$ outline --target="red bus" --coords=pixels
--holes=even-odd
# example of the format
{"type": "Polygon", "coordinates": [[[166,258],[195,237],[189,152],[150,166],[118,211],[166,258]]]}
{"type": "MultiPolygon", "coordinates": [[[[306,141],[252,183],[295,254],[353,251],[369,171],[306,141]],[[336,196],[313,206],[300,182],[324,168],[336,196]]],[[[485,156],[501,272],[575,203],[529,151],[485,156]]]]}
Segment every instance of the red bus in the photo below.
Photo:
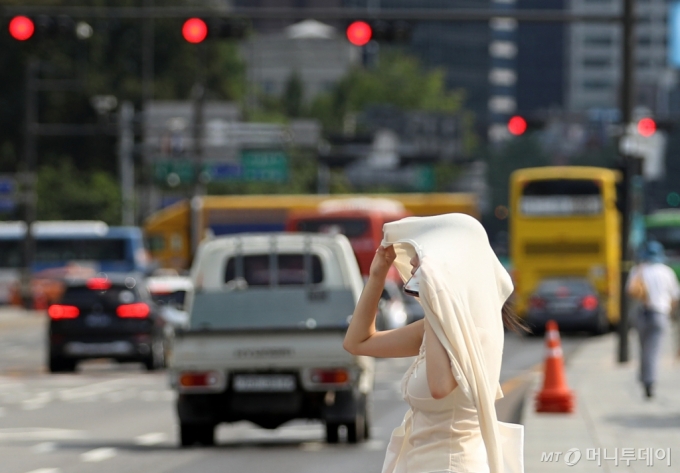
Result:
{"type": "MultiPolygon", "coordinates": [[[[384,224],[393,221],[412,215],[399,202],[386,199],[372,198],[358,198],[356,199],[339,199],[326,201],[319,205],[318,209],[313,211],[292,211],[286,223],[286,230],[296,232],[329,233],[341,233],[348,237],[355,253],[362,275],[368,276],[371,263],[376,250],[382,240],[384,224]]],[[[397,272],[392,267],[388,278],[401,282],[397,272]]]]}

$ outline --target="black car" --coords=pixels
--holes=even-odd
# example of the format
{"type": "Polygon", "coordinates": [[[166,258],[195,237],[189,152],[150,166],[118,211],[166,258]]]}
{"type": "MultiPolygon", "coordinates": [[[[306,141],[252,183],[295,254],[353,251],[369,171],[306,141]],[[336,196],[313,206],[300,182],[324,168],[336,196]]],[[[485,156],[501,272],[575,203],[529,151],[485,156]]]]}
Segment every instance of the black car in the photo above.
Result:
{"type": "Polygon", "coordinates": [[[606,312],[606,307],[601,303],[598,293],[587,279],[577,278],[557,278],[543,280],[530,298],[526,319],[527,323],[534,333],[544,333],[546,321],[553,319],[557,322],[560,330],[571,331],[587,331],[597,334],[601,334],[609,331],[609,323],[606,312]]]}
{"type": "Polygon", "coordinates": [[[149,371],[164,367],[166,350],[168,346],[164,321],[140,277],[128,275],[120,275],[67,282],[64,293],[58,303],[49,306],[48,365],[50,372],[73,372],[81,359],[108,358],[121,362],[142,362],[149,371]]]}

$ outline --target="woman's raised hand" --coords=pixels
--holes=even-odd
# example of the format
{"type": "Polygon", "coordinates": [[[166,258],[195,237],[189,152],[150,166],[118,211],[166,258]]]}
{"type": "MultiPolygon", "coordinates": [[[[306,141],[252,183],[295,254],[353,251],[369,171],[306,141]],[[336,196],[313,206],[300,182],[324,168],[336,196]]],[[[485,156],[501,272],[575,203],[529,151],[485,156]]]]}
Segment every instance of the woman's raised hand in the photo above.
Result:
{"type": "Polygon", "coordinates": [[[396,253],[393,246],[384,247],[381,245],[377,249],[370,268],[369,276],[377,277],[385,279],[390,268],[390,267],[396,258],[396,253]]]}

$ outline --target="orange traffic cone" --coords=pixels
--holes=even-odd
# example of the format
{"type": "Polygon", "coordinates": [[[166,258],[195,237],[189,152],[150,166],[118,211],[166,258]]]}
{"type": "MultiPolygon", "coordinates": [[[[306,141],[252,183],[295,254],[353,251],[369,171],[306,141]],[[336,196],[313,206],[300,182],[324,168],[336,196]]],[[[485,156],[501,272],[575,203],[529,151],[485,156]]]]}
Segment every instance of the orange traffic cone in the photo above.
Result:
{"type": "Polygon", "coordinates": [[[554,320],[549,320],[546,325],[546,329],[545,338],[547,351],[546,356],[543,389],[536,395],[536,412],[571,413],[574,409],[574,394],[568,388],[564,371],[563,355],[558,327],[554,320]]]}

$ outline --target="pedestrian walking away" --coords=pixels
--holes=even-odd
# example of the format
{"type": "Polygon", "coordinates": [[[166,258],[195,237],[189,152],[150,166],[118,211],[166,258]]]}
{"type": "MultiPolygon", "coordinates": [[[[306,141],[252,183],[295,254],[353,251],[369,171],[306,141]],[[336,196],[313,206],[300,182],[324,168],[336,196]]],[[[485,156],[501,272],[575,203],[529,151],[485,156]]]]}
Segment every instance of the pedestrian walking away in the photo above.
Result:
{"type": "Polygon", "coordinates": [[[491,249],[485,230],[477,220],[464,214],[447,214],[429,217],[410,217],[383,225],[384,237],[371,265],[369,278],[358,302],[345,338],[344,348],[353,354],[377,357],[416,357],[402,379],[402,395],[410,407],[402,423],[392,434],[383,465],[382,473],[523,473],[523,426],[498,422],[494,402],[503,396],[499,381],[504,338],[504,324],[509,328],[522,328],[507,302],[513,290],[511,278],[491,249]],[[393,264],[405,282],[404,292],[417,298],[425,313],[424,319],[401,328],[378,332],[375,328],[375,314],[387,273],[393,264]]]}
{"type": "Polygon", "coordinates": [[[662,341],[669,324],[671,314],[675,309],[680,298],[680,286],[673,270],[664,264],[665,260],[664,247],[656,241],[650,241],[645,244],[640,256],[640,263],[631,269],[626,287],[627,294],[638,300],[640,305],[636,320],[636,325],[640,343],[640,358],[639,381],[643,384],[645,396],[649,398],[653,397],[657,374],[662,341]]]}

